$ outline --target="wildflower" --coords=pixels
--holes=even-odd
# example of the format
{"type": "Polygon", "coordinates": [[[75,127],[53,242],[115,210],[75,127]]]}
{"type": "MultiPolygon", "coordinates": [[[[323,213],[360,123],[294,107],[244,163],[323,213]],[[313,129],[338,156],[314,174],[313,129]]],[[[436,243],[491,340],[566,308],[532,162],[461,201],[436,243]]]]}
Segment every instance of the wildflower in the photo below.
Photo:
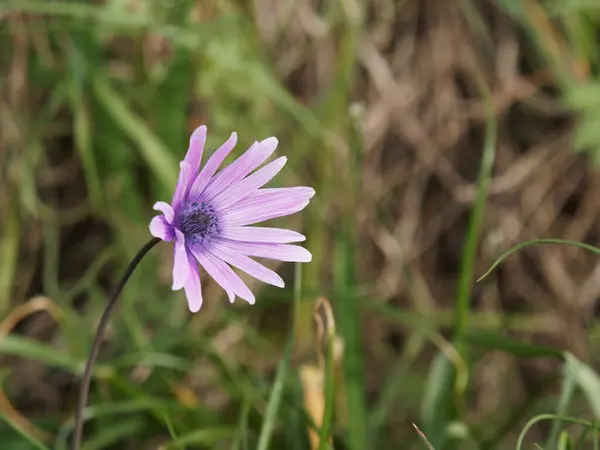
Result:
{"type": "Polygon", "coordinates": [[[255,302],[254,295],[238,275],[233,271],[232,266],[268,284],[283,287],[284,283],[279,275],[250,257],[259,257],[291,262],[310,262],[311,254],[304,248],[290,243],[305,241],[303,234],[284,229],[250,226],[263,221],[296,213],[307,206],[315,191],[311,187],[263,188],[285,165],[287,157],[280,157],[257,170],[275,151],[279,141],[273,137],[255,143],[235,161],[215,175],[218,168],[237,143],[236,132],[213,153],[200,171],[200,166],[207,133],[206,126],[200,126],[192,134],[188,151],[180,165],[180,174],[171,203],[157,202],[153,208],[162,213],[151,220],[150,229],[152,236],[167,241],[174,241],[173,291],[184,288],[190,311],[197,312],[203,303],[198,263],[226,292],[231,303],[237,295],[251,304],[255,302]]]}

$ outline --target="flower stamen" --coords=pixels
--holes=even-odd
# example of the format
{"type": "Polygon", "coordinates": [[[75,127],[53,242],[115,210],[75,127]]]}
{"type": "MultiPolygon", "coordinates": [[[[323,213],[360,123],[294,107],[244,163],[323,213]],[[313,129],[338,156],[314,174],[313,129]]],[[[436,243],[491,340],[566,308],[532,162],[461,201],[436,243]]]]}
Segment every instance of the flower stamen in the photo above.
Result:
{"type": "Polygon", "coordinates": [[[211,236],[220,232],[218,218],[213,208],[205,203],[192,202],[186,205],[182,213],[180,222],[182,231],[185,237],[193,243],[197,244],[203,242],[211,236]]]}

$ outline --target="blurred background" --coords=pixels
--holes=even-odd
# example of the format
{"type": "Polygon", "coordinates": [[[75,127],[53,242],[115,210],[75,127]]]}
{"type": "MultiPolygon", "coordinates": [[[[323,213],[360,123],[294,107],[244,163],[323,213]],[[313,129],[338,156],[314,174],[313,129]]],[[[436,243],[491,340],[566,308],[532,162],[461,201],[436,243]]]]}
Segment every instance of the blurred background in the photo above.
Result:
{"type": "Polygon", "coordinates": [[[7,450],[68,449],[78,385],[97,323],[111,290],[130,259],[148,239],[154,201],[169,200],[191,131],[200,124],[208,125],[208,154],[236,130],[240,141],[232,158],[254,141],[275,135],[289,163],[271,186],[313,185],[317,194],[305,212],[270,223],[304,232],[314,261],[304,265],[265,263],[287,280],[285,290],[248,282],[259,298],[253,307],[239,300],[231,307],[220,287],[205,277],[203,309],[191,315],[182,292],[171,292],[172,246],[161,243],[140,265],[123,294],[104,341],[94,374],[83,449],[329,449],[427,449],[412,424],[416,424],[435,449],[590,449],[599,444],[595,428],[544,419],[544,413],[587,420],[600,419],[598,299],[600,295],[600,258],[586,249],[557,245],[530,246],[511,256],[481,282],[475,282],[500,255],[521,241],[537,238],[561,238],[600,246],[600,4],[594,0],[104,0],[90,1],[0,1],[0,447],[7,450]],[[534,423],[519,448],[516,442],[527,423],[534,423]]]}

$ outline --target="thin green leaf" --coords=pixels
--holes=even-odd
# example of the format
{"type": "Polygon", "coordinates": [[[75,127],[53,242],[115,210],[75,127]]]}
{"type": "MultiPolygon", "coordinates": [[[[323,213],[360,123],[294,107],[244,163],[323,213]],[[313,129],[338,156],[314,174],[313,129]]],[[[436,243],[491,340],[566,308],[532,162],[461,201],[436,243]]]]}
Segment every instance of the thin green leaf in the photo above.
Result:
{"type": "Polygon", "coordinates": [[[10,306],[10,296],[15,279],[15,275],[19,253],[19,245],[21,232],[19,216],[16,198],[8,192],[5,200],[7,203],[3,212],[3,232],[0,241],[0,267],[3,267],[0,271],[0,315],[4,316],[4,314],[10,306]]]}
{"type": "Polygon", "coordinates": [[[92,207],[99,211],[102,206],[103,198],[103,192],[93,151],[92,132],[92,119],[83,80],[87,78],[88,74],[86,56],[86,48],[80,41],[88,43],[89,37],[82,33],[76,36],[80,39],[69,39],[70,66],[68,88],[69,99],[73,113],[74,139],[76,148],[82,161],[85,174],[85,179],[89,194],[92,207]]]}
{"type": "Polygon", "coordinates": [[[466,338],[467,342],[472,346],[479,347],[491,350],[501,350],[519,357],[525,358],[538,357],[546,357],[563,358],[563,351],[549,347],[524,342],[503,336],[496,333],[486,332],[469,332],[466,338]]]}
{"type": "Polygon", "coordinates": [[[18,424],[14,422],[10,416],[5,414],[0,410],[0,418],[5,422],[35,448],[41,450],[51,450],[50,448],[40,441],[35,437],[31,435],[21,428],[18,424]]]}
{"type": "MultiPolygon", "coordinates": [[[[558,438],[556,446],[557,450],[574,450],[574,447],[571,439],[567,431],[563,430],[558,438]]],[[[548,445],[546,447],[550,450],[551,446],[550,448],[548,445]]]]}
{"type": "Polygon", "coordinates": [[[574,108],[592,111],[592,112],[597,111],[600,106],[600,81],[588,81],[588,82],[577,84],[571,84],[565,94],[565,99],[568,104],[574,108]]]}
{"type": "Polygon", "coordinates": [[[302,294],[301,288],[302,284],[301,265],[296,263],[294,298],[294,315],[293,319],[292,330],[282,358],[279,363],[275,380],[270,393],[267,408],[259,436],[257,450],[268,450],[271,439],[275,428],[284,391],[285,383],[290,367],[290,360],[293,347],[294,330],[297,325],[297,318],[296,314],[299,310],[299,306],[302,294]]]}
{"type": "Polygon", "coordinates": [[[573,355],[567,352],[565,354],[565,375],[568,377],[572,377],[574,383],[583,391],[596,418],[600,419],[600,378],[594,370],[586,364],[579,360],[573,355]]]}
{"type": "MultiPolygon", "coordinates": [[[[128,400],[88,406],[84,413],[84,420],[87,422],[102,417],[117,415],[130,415],[133,413],[147,411],[152,413],[161,420],[165,415],[167,410],[168,402],[155,398],[146,396],[128,400]]],[[[73,428],[74,422],[71,420],[62,426],[58,433],[56,441],[55,450],[66,450],[68,446],[67,443],[73,428]]],[[[183,409],[179,405],[175,405],[179,410],[183,409]]]]}
{"type": "MultiPolygon", "coordinates": [[[[475,72],[475,78],[484,104],[485,114],[485,130],[482,160],[478,175],[475,201],[470,217],[461,258],[460,270],[454,312],[453,341],[464,359],[468,360],[463,338],[468,331],[475,261],[479,239],[483,221],[486,199],[496,153],[497,123],[492,102],[491,93],[481,73],[475,72]]],[[[448,423],[455,413],[456,409],[453,385],[459,379],[451,362],[440,350],[433,363],[433,369],[429,373],[422,408],[422,412],[424,431],[435,448],[443,448],[448,438],[446,430],[448,423]]],[[[462,396],[466,385],[461,385],[456,387],[462,392],[457,393],[462,396]]]]}
{"type": "Polygon", "coordinates": [[[240,415],[238,429],[236,435],[231,448],[233,450],[248,450],[248,420],[252,405],[249,401],[245,401],[240,415]]]}
{"type": "Polygon", "coordinates": [[[475,262],[479,237],[483,221],[486,199],[496,152],[497,124],[490,92],[481,75],[477,72],[477,79],[484,104],[486,117],[483,155],[477,181],[476,197],[470,217],[466,238],[466,243],[463,249],[459,276],[455,310],[454,337],[459,338],[467,331],[475,262]]]}
{"type": "Polygon", "coordinates": [[[285,383],[289,370],[292,345],[291,339],[286,346],[283,357],[279,363],[275,380],[270,393],[266,411],[258,441],[257,450],[268,450],[269,446],[278,418],[279,411],[284,391],[285,383]]]}
{"type": "Polygon", "coordinates": [[[161,450],[167,450],[180,449],[188,445],[193,444],[207,446],[214,448],[217,443],[222,441],[227,438],[233,437],[235,433],[235,428],[224,427],[222,428],[198,430],[182,435],[176,440],[162,447],[161,450]]]}
{"type": "Polygon", "coordinates": [[[174,186],[177,179],[178,162],[159,138],[154,133],[145,121],[133,112],[124,100],[112,87],[107,79],[99,74],[95,74],[92,85],[98,102],[104,107],[106,111],[129,138],[137,144],[144,159],[164,186],[174,186]]]}
{"type": "Polygon", "coordinates": [[[166,427],[172,440],[177,440],[178,438],[175,428],[169,415],[165,412],[163,416],[166,427]]]}
{"type": "Polygon", "coordinates": [[[126,419],[116,422],[109,427],[104,428],[101,433],[96,434],[93,438],[88,438],[81,450],[100,450],[108,448],[125,438],[132,437],[142,432],[147,425],[146,420],[144,420],[139,418],[135,419],[126,419]]]}
{"type": "Polygon", "coordinates": [[[428,374],[421,406],[421,415],[424,432],[428,439],[435,448],[444,448],[448,438],[446,431],[446,426],[453,413],[454,409],[453,387],[455,375],[455,371],[452,363],[445,354],[440,351],[436,355],[428,374]]]}
{"type": "Polygon", "coordinates": [[[348,228],[339,231],[336,245],[336,285],[340,293],[336,315],[339,319],[339,331],[344,343],[344,377],[346,392],[349,449],[354,450],[362,450],[368,446],[367,429],[368,417],[366,409],[366,398],[364,376],[363,347],[361,340],[360,311],[359,300],[353,289],[356,277],[355,258],[354,250],[355,246],[355,241],[348,228]]]}
{"type": "Polygon", "coordinates": [[[491,266],[482,276],[477,279],[477,283],[485,278],[501,263],[508,257],[517,252],[529,246],[541,244],[559,244],[572,246],[581,248],[600,255],[600,249],[591,245],[580,242],[561,239],[549,238],[545,238],[541,239],[535,239],[523,242],[516,245],[504,253],[498,258],[494,262],[491,266]]]}
{"type": "Polygon", "coordinates": [[[47,366],[62,369],[72,373],[80,373],[82,368],[80,361],[61,351],[47,344],[16,335],[9,335],[0,340],[0,353],[28,358],[39,362],[47,366]]]}
{"type": "MultiPolygon", "coordinates": [[[[567,367],[569,363],[566,361],[564,366],[563,380],[560,398],[556,410],[556,415],[563,416],[567,414],[569,406],[575,392],[576,381],[574,375],[574,371],[568,369],[567,367]]],[[[560,450],[562,440],[566,434],[567,437],[566,431],[562,430],[562,424],[559,420],[552,423],[552,428],[546,443],[546,447],[551,450],[557,446],[560,450]]]]}
{"type": "Polygon", "coordinates": [[[564,416],[560,416],[553,414],[541,414],[532,418],[526,425],[521,432],[518,439],[517,443],[516,450],[522,450],[525,437],[529,430],[536,424],[542,421],[547,420],[559,420],[563,422],[580,425],[589,428],[593,428],[599,426],[595,423],[590,421],[564,416]]]}

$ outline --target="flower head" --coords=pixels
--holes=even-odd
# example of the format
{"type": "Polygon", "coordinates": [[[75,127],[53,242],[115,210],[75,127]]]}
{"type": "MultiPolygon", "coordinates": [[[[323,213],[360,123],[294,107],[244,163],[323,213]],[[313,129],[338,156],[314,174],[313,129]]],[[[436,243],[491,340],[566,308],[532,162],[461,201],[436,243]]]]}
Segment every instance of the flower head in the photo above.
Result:
{"type": "Polygon", "coordinates": [[[296,213],[307,206],[315,191],[311,187],[263,188],[285,165],[286,157],[280,157],[257,170],[275,151],[278,141],[273,137],[255,143],[235,161],[217,173],[218,168],[237,143],[236,132],[213,153],[200,171],[200,166],[207,133],[206,126],[200,126],[192,134],[188,151],[180,165],[180,174],[171,203],[157,202],[153,208],[162,213],[151,220],[149,229],[152,235],[165,241],[174,241],[173,291],[184,288],[190,311],[197,312],[202,306],[202,295],[198,263],[225,290],[231,303],[238,296],[252,304],[256,301],[253,293],[233,270],[232,266],[266,283],[281,287],[285,284],[279,275],[250,257],[262,257],[282,261],[309,262],[312,256],[305,248],[289,243],[305,241],[305,237],[300,233],[284,229],[250,226],[263,221],[296,213]]]}

